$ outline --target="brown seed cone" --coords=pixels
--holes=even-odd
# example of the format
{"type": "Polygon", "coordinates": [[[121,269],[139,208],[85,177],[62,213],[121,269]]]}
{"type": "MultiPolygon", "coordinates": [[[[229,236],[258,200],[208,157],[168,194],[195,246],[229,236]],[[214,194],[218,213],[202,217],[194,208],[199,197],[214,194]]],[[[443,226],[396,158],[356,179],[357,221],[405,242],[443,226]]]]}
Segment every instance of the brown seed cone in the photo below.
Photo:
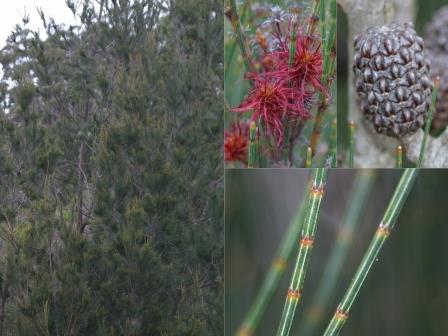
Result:
{"type": "Polygon", "coordinates": [[[355,48],[353,69],[355,77],[356,90],[360,99],[361,109],[365,117],[372,122],[376,132],[392,136],[402,136],[413,133],[424,124],[431,99],[432,84],[429,77],[429,63],[426,57],[422,38],[417,35],[412,22],[403,24],[390,24],[379,27],[372,27],[356,37],[354,43],[355,48]]]}

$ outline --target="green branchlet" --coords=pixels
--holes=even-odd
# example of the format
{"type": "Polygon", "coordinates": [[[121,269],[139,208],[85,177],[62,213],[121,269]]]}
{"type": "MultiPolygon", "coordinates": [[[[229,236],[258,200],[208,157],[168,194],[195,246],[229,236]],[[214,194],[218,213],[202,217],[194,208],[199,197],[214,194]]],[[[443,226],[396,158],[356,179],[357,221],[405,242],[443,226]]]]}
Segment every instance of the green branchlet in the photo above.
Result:
{"type": "Polygon", "coordinates": [[[403,163],[403,150],[401,145],[400,144],[397,148],[396,153],[396,163],[395,167],[398,168],[402,168],[403,163]]]}
{"type": "Polygon", "coordinates": [[[230,0],[230,7],[227,8],[226,12],[226,16],[230,22],[233,30],[235,34],[240,50],[242,56],[247,70],[252,72],[256,70],[255,69],[252,58],[252,54],[249,47],[238,13],[238,9],[236,4],[236,0],[230,0]]]}
{"type": "Polygon", "coordinates": [[[254,168],[256,167],[257,157],[257,147],[256,136],[257,128],[256,124],[253,120],[250,124],[249,133],[249,140],[248,161],[248,168],[254,168]]]}
{"type": "Polygon", "coordinates": [[[305,168],[306,166],[306,168],[310,168],[312,165],[312,153],[313,155],[311,147],[307,147],[306,160],[305,168]]]}
{"type": "Polygon", "coordinates": [[[285,304],[277,332],[277,336],[285,336],[289,334],[297,306],[300,299],[307,269],[313,245],[319,214],[321,202],[324,194],[327,172],[327,168],[315,168],[313,171],[313,176],[311,185],[308,194],[307,209],[305,219],[302,228],[297,257],[286,298],[285,304]]]}
{"type": "Polygon", "coordinates": [[[310,306],[306,311],[304,320],[298,334],[304,336],[317,334],[317,329],[320,325],[329,303],[333,297],[335,288],[337,284],[352,241],[354,232],[360,221],[361,215],[365,208],[369,194],[372,189],[375,176],[374,171],[362,170],[357,176],[353,185],[344,215],[341,221],[342,225],[337,236],[335,244],[330,254],[330,258],[326,264],[323,274],[319,282],[310,306]]]}
{"type": "Polygon", "coordinates": [[[411,190],[418,172],[417,168],[409,168],[404,171],[399,182],[380,223],[368,248],[346,292],[326,330],[323,336],[333,336],[338,335],[349,316],[350,310],[368,274],[380,251],[384,243],[390,234],[393,228],[407,197],[411,190]]]}
{"type": "Polygon", "coordinates": [[[350,121],[349,126],[349,168],[353,168],[354,166],[354,159],[355,145],[355,141],[356,125],[354,121],[350,121]]]}

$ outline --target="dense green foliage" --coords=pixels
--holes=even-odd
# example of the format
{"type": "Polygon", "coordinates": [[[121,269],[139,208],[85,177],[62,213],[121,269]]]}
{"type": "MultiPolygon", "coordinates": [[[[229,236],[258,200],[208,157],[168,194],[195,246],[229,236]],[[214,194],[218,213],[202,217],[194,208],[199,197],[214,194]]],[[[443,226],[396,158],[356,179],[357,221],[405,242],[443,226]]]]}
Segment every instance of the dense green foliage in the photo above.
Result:
{"type": "Polygon", "coordinates": [[[41,14],[47,37],[43,38],[27,28],[26,20],[15,28],[0,56],[4,74],[0,91],[0,335],[218,335],[222,329],[222,192],[220,147],[222,142],[222,3],[217,0],[150,1],[146,0],[105,0],[95,3],[84,0],[78,9],[72,1],[66,2],[79,17],[80,27],[66,27],[41,14]]]}

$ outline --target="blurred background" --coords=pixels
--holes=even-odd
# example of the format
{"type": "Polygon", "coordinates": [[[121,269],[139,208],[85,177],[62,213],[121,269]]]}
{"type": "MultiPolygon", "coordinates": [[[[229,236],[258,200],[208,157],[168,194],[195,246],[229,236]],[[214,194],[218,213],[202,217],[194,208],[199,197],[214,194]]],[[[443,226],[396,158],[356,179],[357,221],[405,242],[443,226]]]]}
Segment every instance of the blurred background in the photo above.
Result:
{"type": "MultiPolygon", "coordinates": [[[[445,316],[448,309],[448,292],[445,287],[448,282],[448,245],[446,241],[448,237],[446,202],[445,194],[448,183],[448,170],[422,170],[400,215],[394,230],[382,250],[354,304],[349,318],[341,334],[357,336],[382,335],[448,335],[448,321],[445,316]]],[[[287,170],[227,170],[225,178],[225,275],[225,314],[226,335],[233,335],[246,314],[269,267],[282,236],[295,213],[304,191],[310,171],[306,169],[291,169],[287,170]]],[[[309,305],[340,227],[342,218],[357,170],[333,169],[329,173],[326,193],[322,203],[320,219],[313,251],[304,286],[302,299],[298,307],[291,335],[297,335],[304,313],[309,305]]],[[[398,181],[402,171],[397,169],[375,170],[376,178],[356,232],[334,295],[325,313],[324,322],[316,335],[321,335],[334,312],[367,248],[398,181]]],[[[274,335],[277,329],[296,253],[295,251],[276,293],[255,335],[274,335]]]]}
{"type": "MultiPolygon", "coordinates": [[[[337,22],[337,103],[338,125],[338,154],[343,157],[348,147],[348,96],[347,88],[348,82],[348,71],[352,71],[351,67],[352,57],[348,55],[348,44],[354,41],[347,41],[347,17],[338,5],[337,22]]],[[[414,23],[418,34],[423,35],[425,26],[432,18],[439,8],[448,4],[447,0],[415,0],[415,6],[416,14],[414,23]]]]}

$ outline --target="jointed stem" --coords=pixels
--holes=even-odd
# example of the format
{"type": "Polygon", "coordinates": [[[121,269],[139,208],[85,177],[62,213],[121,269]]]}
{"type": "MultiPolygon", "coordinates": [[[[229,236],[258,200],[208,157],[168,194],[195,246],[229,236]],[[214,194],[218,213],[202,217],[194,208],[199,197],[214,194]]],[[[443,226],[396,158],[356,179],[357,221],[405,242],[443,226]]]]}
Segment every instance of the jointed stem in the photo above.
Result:
{"type": "Polygon", "coordinates": [[[240,19],[238,15],[237,5],[236,4],[236,0],[230,0],[230,8],[227,8],[226,15],[230,22],[240,48],[241,54],[244,60],[247,71],[255,72],[255,70],[250,49],[243,31],[240,19]]]}
{"type": "Polygon", "coordinates": [[[352,121],[350,121],[349,126],[349,168],[353,168],[354,164],[354,158],[355,144],[355,140],[356,124],[352,121]]]}
{"type": "Polygon", "coordinates": [[[289,65],[290,69],[294,64],[295,60],[296,47],[297,29],[298,22],[297,24],[297,19],[294,19],[292,26],[291,36],[290,37],[289,56],[289,65]]]}
{"type": "Polygon", "coordinates": [[[396,168],[402,168],[403,162],[402,164],[403,158],[403,150],[401,145],[400,144],[397,148],[396,153],[396,168]]]}
{"type": "MultiPolygon", "coordinates": [[[[229,54],[227,58],[226,59],[225,64],[230,64],[230,61],[233,57],[236,47],[236,43],[233,43],[229,52],[229,54]]],[[[247,12],[249,7],[250,7],[250,1],[246,1],[242,10],[241,16],[241,20],[244,20],[246,12],[247,12]]],[[[250,11],[249,12],[250,14],[250,11]]]]}
{"type": "Polygon", "coordinates": [[[373,171],[363,170],[358,175],[354,183],[342,222],[342,225],[338,234],[337,239],[331,253],[318,286],[310,308],[306,312],[304,321],[299,332],[300,336],[312,335],[316,335],[316,329],[319,325],[324,314],[331,299],[352,242],[353,233],[358,225],[360,217],[367,203],[366,202],[372,188],[375,175],[373,171]]]}
{"type": "Polygon", "coordinates": [[[327,98],[324,94],[320,94],[319,96],[319,100],[320,102],[317,110],[316,117],[314,122],[313,129],[310,140],[310,146],[312,150],[312,153],[315,153],[316,151],[319,140],[322,130],[323,118],[326,110],[327,110],[329,103],[327,98]]]}
{"type": "Polygon", "coordinates": [[[396,222],[397,218],[408,195],[414,183],[418,170],[414,168],[409,168],[404,171],[402,176],[391,200],[380,223],[368,249],[363,258],[346,292],[326,330],[323,336],[333,336],[338,334],[348,318],[350,309],[358,294],[360,289],[366,278],[384,243],[387,239],[396,222]]]}
{"type": "Polygon", "coordinates": [[[308,147],[307,149],[306,158],[306,162],[305,167],[307,168],[311,168],[312,164],[312,151],[311,147],[308,147]]]}
{"type": "MultiPolygon", "coordinates": [[[[296,121],[291,123],[290,127],[291,128],[287,127],[285,133],[287,136],[289,132],[291,132],[288,143],[285,142],[284,154],[285,158],[285,164],[292,165],[293,163],[293,151],[295,139],[295,128],[298,127],[298,122],[296,121]]],[[[298,20],[294,17],[292,24],[290,36],[289,51],[289,55],[288,66],[289,68],[293,67],[295,61],[296,45],[297,32],[298,20]]],[[[288,84],[291,86],[291,83],[288,84]]]]}
{"type": "Polygon", "coordinates": [[[248,163],[248,168],[255,168],[257,160],[256,156],[257,152],[256,133],[256,124],[253,120],[250,124],[249,137],[249,142],[248,163]]]}
{"type": "Polygon", "coordinates": [[[306,212],[308,203],[306,197],[308,192],[305,192],[297,212],[283,237],[275,257],[258,293],[250,309],[237,333],[237,336],[248,336],[253,335],[277,287],[281,277],[284,274],[287,264],[291,257],[294,247],[297,242],[306,212]]]}
{"type": "Polygon", "coordinates": [[[313,170],[313,177],[308,196],[307,210],[301,234],[297,258],[294,270],[291,279],[282,315],[277,333],[277,336],[282,336],[289,335],[290,329],[293,321],[296,308],[300,299],[307,268],[313,245],[318,216],[321,203],[324,193],[324,189],[326,181],[327,172],[327,168],[317,168],[313,170]]]}
{"type": "MultiPolygon", "coordinates": [[[[322,81],[323,85],[329,88],[331,84],[331,78],[334,72],[335,55],[331,52],[334,46],[336,27],[336,0],[331,0],[330,3],[329,13],[330,13],[329,17],[326,17],[325,6],[325,2],[322,2],[321,7],[321,25],[322,37],[324,40],[322,49],[323,57],[323,68],[322,81]],[[330,25],[327,32],[326,25],[330,25]]],[[[316,152],[317,147],[322,130],[323,118],[326,111],[329,105],[329,100],[327,96],[321,93],[319,97],[319,107],[318,107],[310,141],[310,146],[314,155],[316,152]]],[[[320,2],[315,2],[315,10],[318,9],[320,2]]]]}
{"type": "Polygon", "coordinates": [[[314,31],[316,22],[314,19],[316,18],[314,17],[319,17],[320,11],[320,4],[321,6],[320,0],[314,0],[313,2],[312,9],[309,16],[306,28],[306,30],[305,30],[307,35],[311,35],[314,31]]]}

